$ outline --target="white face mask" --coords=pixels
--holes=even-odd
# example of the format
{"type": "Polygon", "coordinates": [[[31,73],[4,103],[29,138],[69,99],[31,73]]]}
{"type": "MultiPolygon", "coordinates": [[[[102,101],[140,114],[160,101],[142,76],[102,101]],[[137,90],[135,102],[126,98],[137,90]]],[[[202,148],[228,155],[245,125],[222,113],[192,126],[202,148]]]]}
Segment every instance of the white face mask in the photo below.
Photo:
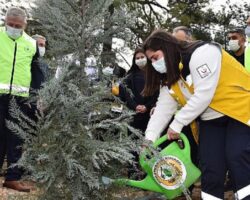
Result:
{"type": "Polygon", "coordinates": [[[22,35],[23,31],[23,29],[17,29],[10,26],[6,25],[6,32],[9,37],[13,39],[17,39],[18,38],[22,35]]]}
{"type": "Polygon", "coordinates": [[[152,63],[153,66],[155,70],[159,72],[160,73],[166,73],[167,71],[166,65],[165,62],[164,57],[163,57],[158,60],[152,63]]]}
{"type": "Polygon", "coordinates": [[[247,26],[245,30],[245,35],[246,33],[247,37],[250,37],[250,25],[248,26],[247,26]]]}
{"type": "Polygon", "coordinates": [[[144,58],[138,59],[135,60],[135,64],[141,69],[143,69],[147,63],[147,59],[145,56],[144,58]]]}
{"type": "Polygon", "coordinates": [[[40,56],[43,57],[45,54],[45,47],[39,47],[41,46],[38,47],[40,56]]]}
{"type": "Polygon", "coordinates": [[[229,42],[229,46],[230,50],[234,52],[238,51],[240,47],[239,42],[239,40],[230,40],[229,42]]]}

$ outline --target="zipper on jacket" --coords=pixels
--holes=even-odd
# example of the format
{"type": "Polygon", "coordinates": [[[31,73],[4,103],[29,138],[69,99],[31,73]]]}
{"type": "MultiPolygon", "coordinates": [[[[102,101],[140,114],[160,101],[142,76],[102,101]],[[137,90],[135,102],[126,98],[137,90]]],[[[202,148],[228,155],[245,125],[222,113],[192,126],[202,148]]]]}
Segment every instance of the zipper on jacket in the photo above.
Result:
{"type": "Polygon", "coordinates": [[[11,94],[12,90],[12,86],[14,74],[15,69],[16,57],[17,47],[17,43],[15,42],[14,56],[13,61],[12,70],[10,83],[10,87],[9,94],[11,94]]]}

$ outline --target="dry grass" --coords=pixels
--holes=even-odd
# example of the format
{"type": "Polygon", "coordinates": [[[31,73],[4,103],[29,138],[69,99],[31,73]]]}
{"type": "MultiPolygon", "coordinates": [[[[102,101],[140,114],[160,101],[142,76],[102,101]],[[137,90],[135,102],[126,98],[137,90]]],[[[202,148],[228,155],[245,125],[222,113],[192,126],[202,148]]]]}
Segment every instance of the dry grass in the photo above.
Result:
{"type": "MultiPolygon", "coordinates": [[[[106,196],[105,200],[164,200],[164,198],[158,197],[155,193],[141,190],[130,187],[118,187],[120,188],[115,188],[111,191],[110,195],[106,196]]],[[[33,191],[29,193],[19,192],[16,191],[11,189],[7,189],[2,187],[3,177],[0,177],[0,200],[37,200],[38,191],[33,191]]],[[[192,200],[200,200],[200,189],[199,184],[197,184],[193,191],[192,200]]],[[[233,200],[233,194],[232,192],[229,192],[225,193],[225,200],[233,200]]],[[[176,200],[180,199],[182,200],[186,198],[178,198],[176,200]]]]}
{"type": "Polygon", "coordinates": [[[4,188],[2,186],[3,181],[3,177],[0,177],[0,200],[37,200],[37,191],[33,191],[29,193],[15,191],[15,190],[4,188]]]}
{"type": "MultiPolygon", "coordinates": [[[[113,192],[112,190],[111,193],[109,197],[105,198],[105,200],[165,200],[165,198],[152,192],[144,191],[137,189],[129,187],[125,187],[121,188],[115,188],[113,192]]],[[[201,192],[199,182],[194,189],[192,193],[192,200],[199,200],[201,199],[200,192],[201,192]]],[[[233,192],[227,192],[226,191],[224,200],[234,200],[234,196],[233,192]]],[[[185,200],[185,197],[179,197],[174,200],[185,200]]]]}

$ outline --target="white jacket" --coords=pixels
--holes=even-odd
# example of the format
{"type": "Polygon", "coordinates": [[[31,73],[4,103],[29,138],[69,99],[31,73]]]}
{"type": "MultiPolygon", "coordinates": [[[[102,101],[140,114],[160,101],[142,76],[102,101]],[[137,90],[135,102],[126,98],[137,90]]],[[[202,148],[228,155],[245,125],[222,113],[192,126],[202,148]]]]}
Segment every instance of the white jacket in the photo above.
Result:
{"type": "Polygon", "coordinates": [[[205,44],[196,49],[193,53],[190,60],[189,65],[191,78],[193,82],[194,88],[194,94],[191,94],[182,82],[182,80],[179,80],[178,83],[184,96],[187,100],[187,104],[183,107],[177,112],[178,104],[175,100],[170,93],[173,92],[165,86],[161,88],[159,96],[154,113],[151,117],[146,130],[145,134],[147,140],[156,141],[167,126],[173,115],[175,114],[174,119],[170,125],[169,124],[170,128],[177,132],[181,132],[182,128],[190,123],[200,115],[202,120],[208,120],[218,118],[224,115],[219,113],[208,107],[214,95],[219,78],[220,74],[221,64],[221,52],[220,48],[212,44],[205,44]]]}

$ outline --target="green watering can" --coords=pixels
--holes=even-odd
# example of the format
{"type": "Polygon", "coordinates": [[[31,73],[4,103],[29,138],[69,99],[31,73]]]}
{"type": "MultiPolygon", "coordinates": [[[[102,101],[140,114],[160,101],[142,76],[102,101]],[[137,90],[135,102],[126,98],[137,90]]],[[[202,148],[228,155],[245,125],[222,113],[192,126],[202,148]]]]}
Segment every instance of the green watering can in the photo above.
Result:
{"type": "MultiPolygon", "coordinates": [[[[139,181],[126,179],[118,179],[111,181],[119,184],[128,185],[133,187],[142,188],[142,189],[156,192],[161,193],[168,199],[173,199],[176,197],[181,195],[183,191],[197,181],[201,174],[200,170],[191,162],[190,153],[190,147],[189,142],[185,135],[181,133],[180,136],[185,146],[181,149],[177,142],[172,142],[162,150],[159,152],[159,156],[153,158],[149,151],[145,150],[140,156],[140,164],[142,168],[147,174],[147,175],[144,179],[139,181]]],[[[165,135],[158,139],[152,146],[157,147],[166,141],[167,141],[167,136],[165,135]]],[[[105,180],[102,181],[105,182],[105,180]]]]}

